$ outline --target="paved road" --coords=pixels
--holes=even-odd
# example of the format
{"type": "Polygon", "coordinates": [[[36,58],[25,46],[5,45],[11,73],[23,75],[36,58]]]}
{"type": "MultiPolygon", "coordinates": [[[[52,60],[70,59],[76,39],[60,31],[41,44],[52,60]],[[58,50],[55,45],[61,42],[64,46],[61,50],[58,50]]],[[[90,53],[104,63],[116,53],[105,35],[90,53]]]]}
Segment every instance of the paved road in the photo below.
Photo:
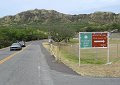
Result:
{"type": "Polygon", "coordinates": [[[41,44],[43,42],[41,41],[34,41],[21,51],[16,51],[10,52],[8,48],[1,50],[0,51],[0,85],[120,85],[120,79],[118,78],[96,78],[86,77],[82,77],[74,72],[63,64],[62,63],[58,63],[54,62],[54,57],[50,56],[50,55],[47,50],[43,48],[41,44]],[[6,59],[5,61],[1,62],[1,61],[5,59],[6,59]],[[9,56],[12,55],[11,57],[9,56]]]}

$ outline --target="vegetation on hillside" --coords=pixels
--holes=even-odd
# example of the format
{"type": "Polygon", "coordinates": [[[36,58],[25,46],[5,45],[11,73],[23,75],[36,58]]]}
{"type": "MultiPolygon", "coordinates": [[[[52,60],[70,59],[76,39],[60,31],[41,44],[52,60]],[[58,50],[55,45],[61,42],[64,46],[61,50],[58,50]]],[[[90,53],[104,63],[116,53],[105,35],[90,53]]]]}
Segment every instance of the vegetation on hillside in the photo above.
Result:
{"type": "Polygon", "coordinates": [[[49,37],[47,36],[52,36],[52,39],[57,42],[60,42],[64,40],[66,42],[68,42],[70,38],[74,37],[75,34],[79,32],[83,32],[102,31],[109,31],[116,30],[120,32],[120,14],[117,14],[109,12],[97,12],[89,14],[70,15],[57,12],[58,11],[50,10],[40,10],[36,9],[34,10],[30,10],[23,12],[17,14],[13,16],[6,16],[2,18],[0,18],[0,48],[2,47],[9,46],[11,43],[16,41],[17,40],[23,40],[27,41],[39,39],[43,39],[49,37]]]}
{"type": "Polygon", "coordinates": [[[30,29],[23,29],[9,28],[0,28],[0,48],[2,48],[10,45],[14,42],[24,40],[24,41],[28,41],[40,39],[44,39],[47,38],[47,33],[42,31],[38,29],[28,28],[30,29]]]}

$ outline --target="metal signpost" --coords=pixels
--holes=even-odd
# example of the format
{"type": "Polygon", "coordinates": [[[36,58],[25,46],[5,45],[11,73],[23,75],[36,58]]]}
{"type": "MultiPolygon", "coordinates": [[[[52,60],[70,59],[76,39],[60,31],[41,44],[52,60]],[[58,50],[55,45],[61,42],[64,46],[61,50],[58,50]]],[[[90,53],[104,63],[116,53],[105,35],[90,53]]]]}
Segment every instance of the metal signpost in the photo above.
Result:
{"type": "Polygon", "coordinates": [[[108,48],[108,54],[107,59],[107,63],[109,63],[109,33],[107,32],[79,32],[79,67],[80,65],[80,49],[96,48],[108,48]]]}

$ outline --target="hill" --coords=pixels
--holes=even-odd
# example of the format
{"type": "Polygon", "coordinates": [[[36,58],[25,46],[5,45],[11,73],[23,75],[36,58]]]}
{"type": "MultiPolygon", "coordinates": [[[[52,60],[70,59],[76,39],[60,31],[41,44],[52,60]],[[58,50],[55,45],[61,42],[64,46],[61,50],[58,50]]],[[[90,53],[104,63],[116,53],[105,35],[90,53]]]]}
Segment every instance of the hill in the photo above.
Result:
{"type": "Polygon", "coordinates": [[[30,10],[19,13],[13,16],[6,16],[0,19],[0,25],[2,26],[17,25],[32,25],[37,24],[41,25],[46,24],[54,24],[58,23],[59,25],[59,23],[63,24],[68,23],[97,23],[101,24],[116,23],[120,23],[120,13],[118,14],[117,14],[110,12],[97,12],[89,14],[86,14],[72,15],[60,13],[56,11],[52,10],[47,10],[41,9],[43,10],[36,9],[34,10],[30,10]]]}

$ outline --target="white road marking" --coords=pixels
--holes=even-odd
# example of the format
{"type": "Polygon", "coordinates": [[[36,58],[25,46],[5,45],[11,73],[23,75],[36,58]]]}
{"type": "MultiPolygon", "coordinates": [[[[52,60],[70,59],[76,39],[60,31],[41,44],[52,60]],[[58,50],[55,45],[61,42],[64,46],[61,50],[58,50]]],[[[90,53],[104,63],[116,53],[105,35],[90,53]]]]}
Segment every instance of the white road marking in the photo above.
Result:
{"type": "Polygon", "coordinates": [[[40,66],[38,66],[38,75],[40,78],[40,66]]]}

